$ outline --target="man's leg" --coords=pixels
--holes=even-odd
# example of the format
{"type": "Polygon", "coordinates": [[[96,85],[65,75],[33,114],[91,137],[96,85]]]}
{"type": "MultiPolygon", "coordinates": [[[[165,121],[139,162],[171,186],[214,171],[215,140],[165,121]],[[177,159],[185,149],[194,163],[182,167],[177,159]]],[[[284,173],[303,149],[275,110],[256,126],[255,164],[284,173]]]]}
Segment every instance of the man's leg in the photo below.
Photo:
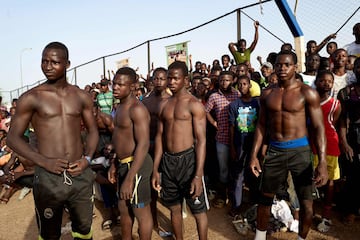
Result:
{"type": "Polygon", "coordinates": [[[139,225],[139,233],[140,239],[145,240],[150,240],[152,235],[153,224],[153,220],[151,210],[150,204],[147,204],[145,207],[141,208],[133,208],[134,213],[139,225]]]}
{"type": "Polygon", "coordinates": [[[229,147],[228,145],[217,142],[216,141],[217,159],[218,157],[219,169],[219,177],[218,190],[217,188],[218,194],[218,198],[219,198],[225,202],[227,197],[227,191],[228,185],[227,187],[228,182],[229,172],[228,162],[229,156],[229,147]]]}
{"type": "Polygon", "coordinates": [[[179,204],[169,207],[171,212],[171,220],[175,237],[178,240],[183,240],[183,226],[182,209],[181,204],[179,204]]]}
{"type": "Polygon", "coordinates": [[[263,192],[260,198],[257,210],[257,225],[256,234],[254,239],[257,240],[266,240],[266,231],[267,229],[270,216],[270,211],[274,196],[274,194],[264,193],[263,192]]]}
{"type": "Polygon", "coordinates": [[[202,212],[204,213],[194,214],[194,216],[196,221],[198,234],[199,236],[199,240],[205,240],[207,239],[208,227],[208,220],[206,212],[202,212]]]}
{"type": "Polygon", "coordinates": [[[301,200],[300,203],[300,209],[299,229],[299,236],[305,239],[309,231],[312,224],[313,210],[313,200],[301,200]]]}
{"type": "Polygon", "coordinates": [[[134,221],[134,216],[132,212],[130,212],[125,200],[119,200],[118,204],[121,218],[120,217],[121,231],[121,235],[123,240],[132,240],[132,229],[134,221]]]}

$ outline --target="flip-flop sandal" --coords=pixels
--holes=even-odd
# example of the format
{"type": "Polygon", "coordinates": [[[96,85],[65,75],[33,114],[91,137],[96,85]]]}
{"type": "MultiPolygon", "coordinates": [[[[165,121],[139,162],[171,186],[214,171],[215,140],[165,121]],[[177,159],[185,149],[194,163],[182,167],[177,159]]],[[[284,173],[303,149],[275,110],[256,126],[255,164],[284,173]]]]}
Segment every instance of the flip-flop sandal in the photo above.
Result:
{"type": "Polygon", "coordinates": [[[233,225],[238,233],[242,235],[247,235],[248,231],[250,228],[250,227],[246,219],[245,219],[240,215],[236,215],[232,221],[233,225]]]}
{"type": "Polygon", "coordinates": [[[102,226],[102,230],[107,230],[111,229],[112,221],[113,220],[107,220],[103,222],[102,226]]]}
{"type": "Polygon", "coordinates": [[[330,229],[330,227],[332,224],[331,220],[330,220],[323,218],[321,223],[319,223],[317,227],[318,231],[322,232],[324,233],[329,231],[330,229]]]}

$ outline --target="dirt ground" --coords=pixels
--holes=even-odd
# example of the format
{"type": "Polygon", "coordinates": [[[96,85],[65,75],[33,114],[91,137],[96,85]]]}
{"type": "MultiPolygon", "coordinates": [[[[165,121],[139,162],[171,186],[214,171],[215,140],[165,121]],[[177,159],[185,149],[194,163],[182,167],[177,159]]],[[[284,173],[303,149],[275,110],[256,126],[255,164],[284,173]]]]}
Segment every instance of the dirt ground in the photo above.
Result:
{"type": "MultiPolygon", "coordinates": [[[[35,240],[38,236],[38,232],[35,218],[34,205],[32,194],[27,195],[23,200],[19,201],[18,198],[20,192],[18,190],[7,204],[0,204],[0,240],[35,240]]],[[[208,213],[209,223],[209,239],[224,240],[233,240],[238,239],[249,240],[254,238],[254,233],[250,231],[246,236],[241,235],[237,233],[231,222],[231,218],[227,214],[228,208],[221,209],[211,208],[208,213]]],[[[340,214],[336,211],[333,221],[333,225],[328,233],[322,234],[314,230],[310,230],[307,240],[331,240],[335,239],[348,240],[360,239],[360,220],[358,217],[352,226],[347,226],[340,222],[340,214]]],[[[103,231],[101,228],[103,207],[103,203],[96,200],[95,205],[95,211],[96,217],[94,217],[93,226],[94,233],[93,240],[102,240],[121,239],[119,226],[115,226],[110,230],[103,231]]],[[[189,216],[184,219],[185,233],[185,239],[191,240],[197,238],[195,223],[193,216],[189,216]]],[[[160,227],[165,230],[171,231],[171,226],[168,209],[159,204],[159,219],[160,227]]],[[[285,233],[278,232],[272,234],[268,239],[290,240],[297,239],[297,234],[287,232],[285,233]]],[[[174,238],[162,238],[154,230],[151,238],[155,240],[168,239],[174,238]]],[[[70,234],[68,233],[63,235],[62,239],[67,240],[71,239],[70,234]]],[[[138,239],[136,228],[136,223],[134,229],[134,239],[138,239]]],[[[64,226],[66,223],[66,217],[65,215],[64,226]]],[[[316,229],[315,224],[311,229],[316,229]]]]}

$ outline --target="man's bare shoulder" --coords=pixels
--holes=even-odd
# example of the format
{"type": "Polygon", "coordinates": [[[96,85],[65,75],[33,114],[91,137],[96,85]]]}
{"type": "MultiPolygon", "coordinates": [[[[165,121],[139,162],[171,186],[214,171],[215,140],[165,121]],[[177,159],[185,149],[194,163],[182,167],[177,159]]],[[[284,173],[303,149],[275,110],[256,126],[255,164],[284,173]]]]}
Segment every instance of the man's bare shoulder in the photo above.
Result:
{"type": "Polygon", "coordinates": [[[302,83],[300,83],[300,89],[301,93],[305,96],[305,98],[315,99],[319,99],[319,97],[318,93],[315,89],[311,87],[306,84],[302,83]]]}

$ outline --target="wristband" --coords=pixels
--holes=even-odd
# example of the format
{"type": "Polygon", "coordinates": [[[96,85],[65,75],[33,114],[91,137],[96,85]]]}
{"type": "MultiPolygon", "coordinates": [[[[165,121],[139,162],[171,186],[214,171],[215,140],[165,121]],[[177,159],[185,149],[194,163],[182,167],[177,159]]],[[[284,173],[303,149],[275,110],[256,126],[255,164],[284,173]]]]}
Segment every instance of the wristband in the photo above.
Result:
{"type": "Polygon", "coordinates": [[[0,170],[0,177],[4,176],[5,174],[3,170],[0,170]]]}
{"type": "Polygon", "coordinates": [[[91,164],[91,160],[92,160],[90,156],[84,156],[84,157],[87,161],[89,164],[90,165],[91,164]]]}

